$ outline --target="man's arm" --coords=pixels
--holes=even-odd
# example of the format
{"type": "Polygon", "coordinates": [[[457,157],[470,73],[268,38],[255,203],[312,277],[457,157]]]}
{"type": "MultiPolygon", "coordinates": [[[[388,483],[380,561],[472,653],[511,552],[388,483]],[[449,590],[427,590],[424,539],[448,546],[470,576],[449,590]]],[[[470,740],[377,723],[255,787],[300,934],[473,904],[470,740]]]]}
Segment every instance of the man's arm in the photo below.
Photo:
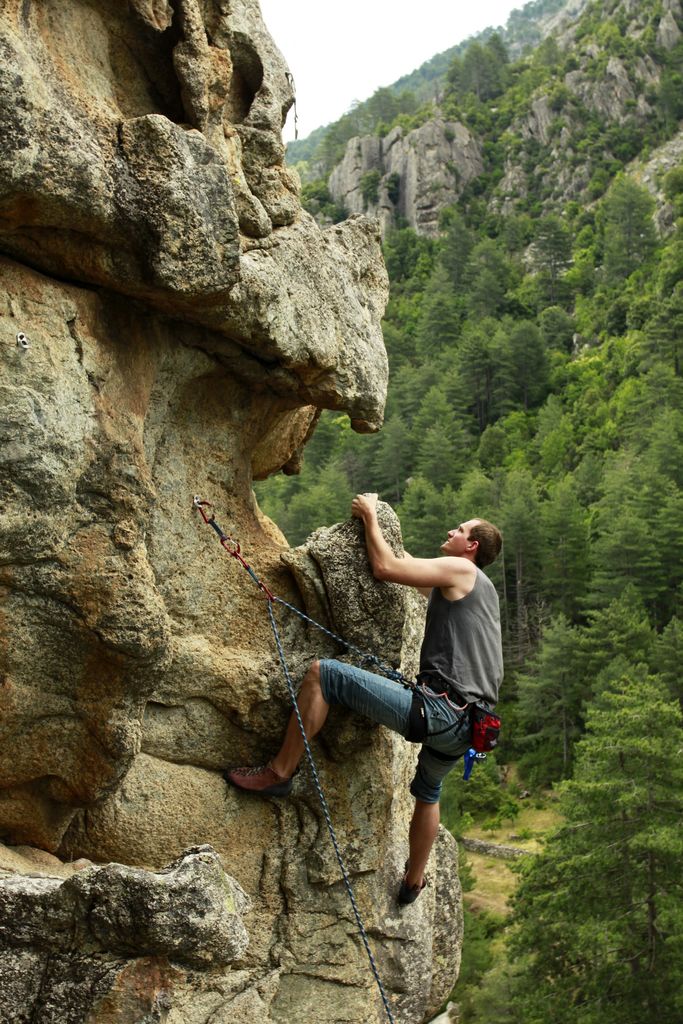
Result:
{"type": "MultiPolygon", "coordinates": [[[[416,586],[415,588],[423,597],[429,598],[432,588],[428,587],[416,586]]],[[[414,557],[405,550],[403,555],[404,559],[411,559],[414,557]]]]}
{"type": "Polygon", "coordinates": [[[352,503],[352,514],[364,522],[366,547],[373,574],[378,579],[412,586],[428,594],[434,586],[448,591],[452,600],[466,595],[472,588],[476,574],[475,566],[468,559],[452,556],[446,556],[429,559],[396,556],[383,536],[378,523],[376,510],[377,494],[356,496],[352,503]]]}

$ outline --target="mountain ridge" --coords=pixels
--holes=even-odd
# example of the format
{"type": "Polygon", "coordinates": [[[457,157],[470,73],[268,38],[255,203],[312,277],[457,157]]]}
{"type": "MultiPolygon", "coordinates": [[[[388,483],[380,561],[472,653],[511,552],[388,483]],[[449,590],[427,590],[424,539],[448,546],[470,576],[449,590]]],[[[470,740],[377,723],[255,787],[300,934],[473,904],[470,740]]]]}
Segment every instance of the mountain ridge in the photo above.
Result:
{"type": "MultiPolygon", "coordinates": [[[[413,92],[418,103],[430,102],[439,97],[439,89],[454,57],[463,54],[472,44],[484,42],[494,33],[499,34],[514,57],[520,56],[525,49],[533,46],[557,27],[557,21],[567,15],[578,13],[587,4],[589,0],[533,0],[522,7],[511,12],[505,26],[491,26],[436,54],[386,87],[381,87],[375,93],[387,92],[397,95],[407,91],[413,92]]],[[[334,121],[316,128],[304,138],[291,141],[287,144],[286,159],[288,164],[295,165],[313,158],[315,149],[327,133],[352,113],[362,117],[364,108],[373,97],[369,98],[355,105],[349,113],[334,121]]]]}

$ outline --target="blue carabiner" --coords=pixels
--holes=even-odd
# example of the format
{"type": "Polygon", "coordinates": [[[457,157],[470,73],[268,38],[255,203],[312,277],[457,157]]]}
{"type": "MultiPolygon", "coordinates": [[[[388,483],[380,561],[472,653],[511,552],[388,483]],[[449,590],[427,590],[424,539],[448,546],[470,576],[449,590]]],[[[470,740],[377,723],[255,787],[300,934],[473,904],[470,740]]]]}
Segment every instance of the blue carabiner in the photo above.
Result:
{"type": "Polygon", "coordinates": [[[474,765],[476,761],[485,761],[487,756],[486,753],[477,753],[474,748],[470,747],[464,755],[464,767],[463,779],[468,782],[474,765]]]}

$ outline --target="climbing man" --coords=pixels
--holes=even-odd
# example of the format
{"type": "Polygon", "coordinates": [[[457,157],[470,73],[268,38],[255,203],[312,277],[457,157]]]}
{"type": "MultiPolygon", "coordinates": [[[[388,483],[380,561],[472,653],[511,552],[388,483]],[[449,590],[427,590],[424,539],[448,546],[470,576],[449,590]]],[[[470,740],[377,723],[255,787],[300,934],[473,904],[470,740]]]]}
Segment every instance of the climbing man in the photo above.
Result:
{"type": "MultiPolygon", "coordinates": [[[[376,516],[377,494],[363,494],[352,500],[352,514],[364,522],[366,547],[374,578],[415,587],[429,598],[417,685],[412,691],[388,679],[335,660],[314,661],[303,680],[297,700],[307,737],[311,739],[321,730],[332,704],[341,704],[422,745],[410,790],[416,801],[409,831],[409,856],[397,899],[401,905],[413,903],[425,886],[425,869],[439,826],[439,799],[443,778],[469,748],[472,734],[470,709],[476,704],[492,710],[497,700],[503,672],[499,603],[495,587],[482,571],[500,552],[502,540],[499,530],[484,519],[472,519],[449,531],[438,558],[397,557],[383,536],[376,516]]],[[[279,753],[265,766],[232,769],[225,777],[239,789],[261,795],[284,796],[291,792],[293,775],[305,750],[296,715],[292,712],[279,753]]]]}

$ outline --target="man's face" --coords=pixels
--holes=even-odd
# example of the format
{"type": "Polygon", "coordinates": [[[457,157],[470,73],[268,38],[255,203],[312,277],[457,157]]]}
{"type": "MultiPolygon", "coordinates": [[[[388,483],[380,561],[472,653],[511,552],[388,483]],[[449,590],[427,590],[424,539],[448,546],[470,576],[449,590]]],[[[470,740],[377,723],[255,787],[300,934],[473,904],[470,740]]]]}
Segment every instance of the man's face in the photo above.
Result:
{"type": "Polygon", "coordinates": [[[448,531],[447,539],[441,546],[441,552],[446,555],[457,556],[462,556],[471,551],[470,542],[470,532],[473,526],[477,524],[480,520],[474,519],[461,524],[456,528],[448,531]]]}

